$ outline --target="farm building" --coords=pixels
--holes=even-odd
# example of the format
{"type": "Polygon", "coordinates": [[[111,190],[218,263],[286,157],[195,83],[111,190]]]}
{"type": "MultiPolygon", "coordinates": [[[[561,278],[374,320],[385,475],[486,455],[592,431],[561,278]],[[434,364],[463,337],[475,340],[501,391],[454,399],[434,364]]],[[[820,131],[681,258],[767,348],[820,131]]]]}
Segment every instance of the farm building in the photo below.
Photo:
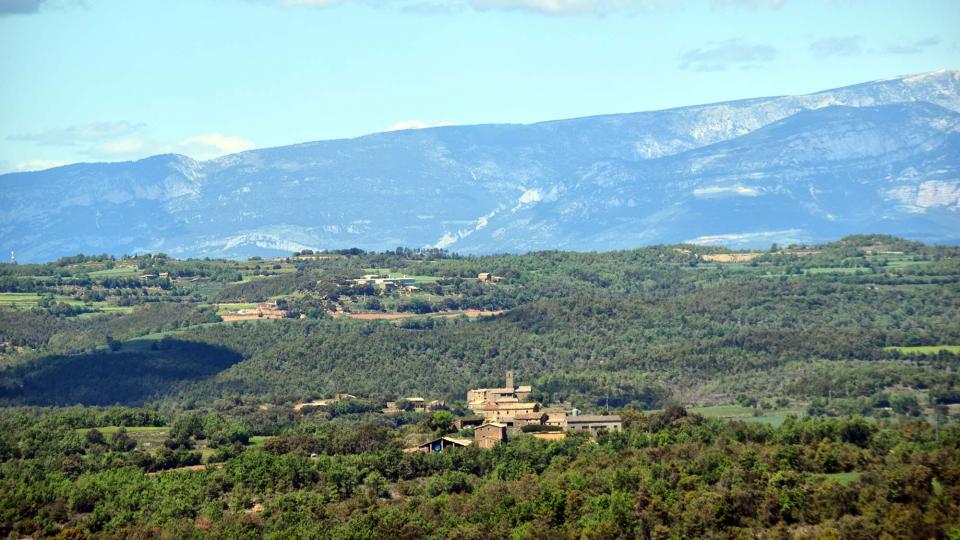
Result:
{"type": "Polygon", "coordinates": [[[415,278],[403,277],[393,277],[375,274],[367,274],[358,279],[352,280],[354,284],[363,286],[368,285],[384,290],[388,290],[398,287],[413,287],[416,283],[415,278]]]}
{"type": "Polygon", "coordinates": [[[387,406],[383,412],[388,414],[401,412],[404,410],[409,410],[413,412],[430,412],[444,406],[444,402],[439,400],[428,401],[421,397],[417,396],[412,396],[391,402],[387,402],[387,406]],[[403,405],[404,401],[408,405],[403,405]]]}
{"type": "Polygon", "coordinates": [[[616,415],[582,415],[580,416],[568,416],[566,419],[566,429],[569,431],[584,431],[589,432],[591,436],[595,436],[602,431],[620,431],[622,428],[622,422],[620,417],[616,415]]]}
{"type": "Polygon", "coordinates": [[[474,441],[467,439],[462,439],[444,436],[424,443],[417,446],[405,449],[406,452],[421,452],[425,453],[446,451],[455,448],[463,448],[472,445],[474,441]]]}
{"type": "Polygon", "coordinates": [[[545,424],[548,418],[548,414],[541,412],[530,412],[528,413],[519,413],[514,415],[511,424],[508,424],[513,428],[520,428],[527,425],[541,425],[545,424]]]}
{"type": "Polygon", "coordinates": [[[479,414],[483,414],[479,411],[487,404],[494,403],[523,402],[527,400],[532,392],[532,388],[530,385],[514,387],[513,371],[507,371],[506,376],[506,385],[501,388],[485,388],[469,390],[467,394],[467,400],[469,407],[479,414]]]}
{"type": "Polygon", "coordinates": [[[518,415],[530,413],[537,413],[540,409],[540,404],[535,402],[500,402],[498,403],[486,403],[479,411],[475,409],[473,410],[479,413],[488,421],[497,422],[502,421],[512,423],[514,418],[518,415]]]}
{"type": "Polygon", "coordinates": [[[474,431],[476,445],[480,448],[488,449],[507,442],[507,425],[493,422],[488,422],[476,428],[474,431]]]}

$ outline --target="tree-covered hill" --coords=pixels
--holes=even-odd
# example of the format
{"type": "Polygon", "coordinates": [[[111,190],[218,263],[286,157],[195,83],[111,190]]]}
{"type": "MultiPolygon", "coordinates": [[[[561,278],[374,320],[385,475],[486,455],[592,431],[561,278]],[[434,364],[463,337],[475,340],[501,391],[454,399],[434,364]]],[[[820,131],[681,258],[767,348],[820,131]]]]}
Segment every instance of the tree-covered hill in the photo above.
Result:
{"type": "MultiPolygon", "coordinates": [[[[309,253],[274,261],[206,262],[208,279],[178,279],[139,298],[131,312],[58,316],[48,307],[0,310],[9,366],[2,374],[2,399],[11,404],[208,403],[221,398],[286,403],[345,391],[380,401],[414,393],[449,400],[463,399],[467,388],[495,384],[509,368],[540,391],[544,400],[573,400],[587,408],[611,405],[653,409],[675,400],[704,404],[730,402],[741,393],[767,400],[784,397],[802,402],[833,398],[835,408],[868,413],[893,390],[944,397],[957,394],[956,355],[947,349],[934,356],[912,356],[895,347],[954,345],[960,343],[960,259],[955,248],[933,247],[882,236],[861,236],[822,246],[798,246],[748,254],[688,246],[663,246],[609,253],[540,252],[521,256],[460,257],[437,253],[427,257],[408,251],[319,255],[309,253]],[[217,314],[267,299],[287,309],[289,319],[221,323],[217,314]],[[393,274],[416,276],[417,288],[383,292],[348,280],[371,269],[391,270],[393,274]],[[192,369],[191,344],[225,352],[224,361],[212,353],[208,364],[192,369]],[[504,310],[501,315],[480,319],[437,317],[467,308],[504,310]],[[355,313],[425,314],[392,321],[356,321],[345,316],[355,313]],[[130,377],[147,377],[156,382],[152,392],[130,392],[130,377]],[[233,284],[215,281],[233,267],[241,279],[233,284]],[[484,270],[503,278],[486,284],[475,279],[484,270]],[[182,354],[181,369],[157,369],[156,365],[177,365],[182,354]],[[113,369],[120,359],[132,369],[113,369]]],[[[76,267],[60,280],[89,282],[79,295],[102,294],[106,305],[129,298],[124,287],[112,289],[89,277],[101,271],[76,267]]],[[[197,264],[164,259],[161,266],[176,274],[197,264]]],[[[153,259],[139,262],[147,273],[158,264],[153,259]]]]}

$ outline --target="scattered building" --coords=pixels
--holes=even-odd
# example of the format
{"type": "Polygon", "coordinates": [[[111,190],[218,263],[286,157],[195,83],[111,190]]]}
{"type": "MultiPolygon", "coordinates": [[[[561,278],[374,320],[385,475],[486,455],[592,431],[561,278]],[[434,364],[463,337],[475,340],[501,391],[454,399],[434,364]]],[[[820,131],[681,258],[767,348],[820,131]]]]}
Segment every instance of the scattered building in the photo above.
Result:
{"type": "Polygon", "coordinates": [[[287,311],[280,309],[276,302],[265,302],[257,305],[257,308],[247,309],[241,309],[237,311],[235,315],[222,315],[224,321],[246,320],[257,319],[281,319],[287,317],[287,311]]]}
{"type": "Polygon", "coordinates": [[[414,278],[404,277],[391,277],[387,275],[369,274],[361,277],[362,278],[352,280],[352,284],[363,286],[370,286],[378,288],[383,291],[393,289],[398,287],[413,288],[416,282],[414,278]]]}
{"type": "Polygon", "coordinates": [[[563,411],[549,411],[549,409],[546,413],[547,417],[545,421],[544,420],[544,425],[558,427],[562,428],[566,426],[567,413],[563,411]]]}
{"type": "Polygon", "coordinates": [[[464,448],[472,445],[474,441],[467,439],[463,439],[444,436],[404,450],[406,452],[421,452],[425,453],[446,451],[453,448],[464,448]]]}
{"type": "Polygon", "coordinates": [[[544,425],[548,418],[548,414],[543,412],[531,412],[529,413],[517,413],[513,418],[511,427],[516,428],[521,428],[527,425],[544,425]]]}
{"type": "Polygon", "coordinates": [[[500,444],[506,443],[508,439],[507,430],[507,425],[494,422],[488,422],[474,429],[475,442],[478,448],[488,449],[500,444]]]}
{"type": "Polygon", "coordinates": [[[421,397],[417,396],[412,396],[391,402],[387,402],[387,406],[382,412],[389,414],[398,413],[407,410],[414,412],[430,412],[445,407],[445,402],[438,400],[428,401],[421,397]]]}
{"type": "Polygon", "coordinates": [[[528,413],[537,413],[540,409],[540,404],[535,402],[493,402],[483,404],[482,408],[473,410],[484,417],[487,421],[496,422],[507,422],[511,424],[517,415],[528,413]]]}
{"type": "Polygon", "coordinates": [[[468,407],[477,414],[483,416],[489,421],[498,421],[508,418],[512,418],[517,414],[538,412],[541,404],[527,401],[532,391],[532,386],[514,386],[513,371],[506,371],[506,386],[499,388],[485,388],[469,390],[467,394],[468,407]]]}
{"type": "MultiPolygon", "coordinates": [[[[485,388],[469,390],[467,394],[468,407],[476,414],[482,416],[486,422],[506,426],[508,433],[516,433],[526,426],[536,425],[549,426],[559,430],[539,433],[563,433],[564,430],[586,432],[593,436],[604,430],[622,430],[622,423],[619,416],[580,416],[580,411],[568,403],[556,403],[544,411],[538,402],[528,401],[532,391],[532,386],[515,386],[513,372],[507,370],[505,386],[501,388],[485,388]]],[[[560,437],[552,434],[541,438],[555,439],[560,437]]]]}
{"type": "Polygon", "coordinates": [[[622,430],[622,422],[620,417],[616,415],[579,415],[566,417],[566,423],[565,430],[577,432],[589,432],[591,436],[595,436],[602,431],[618,431],[622,430]]]}
{"type": "Polygon", "coordinates": [[[498,282],[503,279],[501,276],[497,276],[491,273],[478,273],[477,279],[481,282],[498,282]]]}

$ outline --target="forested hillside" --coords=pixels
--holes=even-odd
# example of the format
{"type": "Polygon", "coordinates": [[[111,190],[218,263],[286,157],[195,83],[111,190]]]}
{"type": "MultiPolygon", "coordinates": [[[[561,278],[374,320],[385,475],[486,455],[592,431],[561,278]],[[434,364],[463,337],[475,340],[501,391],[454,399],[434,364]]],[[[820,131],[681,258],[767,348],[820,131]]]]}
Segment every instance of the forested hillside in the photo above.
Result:
{"type": "Polygon", "coordinates": [[[270,260],[177,260],[161,254],[134,257],[78,256],[43,265],[0,265],[0,460],[0,536],[186,537],[477,538],[758,537],[931,538],[960,534],[960,423],[960,250],[880,236],[857,236],[820,246],[796,245],[749,252],[683,245],[604,253],[549,252],[468,258],[437,250],[301,252],[270,260]],[[542,442],[522,433],[492,451],[470,448],[436,455],[400,451],[441,435],[472,437],[474,431],[453,421],[471,417],[463,401],[469,388],[499,386],[507,369],[533,388],[530,400],[623,417],[625,431],[542,442]],[[431,412],[381,413],[387,401],[411,395],[446,402],[431,412]],[[346,393],[354,397],[308,405],[310,401],[346,393]]]}
{"type": "Polygon", "coordinates": [[[160,257],[136,261],[141,276],[167,275],[155,287],[132,278],[140,292],[116,285],[116,279],[92,275],[124,270],[85,270],[62,265],[59,285],[47,285],[49,277],[24,278],[23,273],[52,274],[50,267],[5,267],[7,288],[47,288],[7,294],[43,296],[33,308],[0,309],[7,362],[0,396],[11,404],[209,403],[220,398],[281,403],[344,392],[385,400],[407,394],[424,394],[448,400],[462,399],[467,388],[494,384],[511,368],[551,400],[574,400],[585,406],[656,408],[673,401],[698,404],[728,403],[743,393],[758,399],[831,400],[834,409],[867,413],[894,389],[923,399],[957,394],[956,344],[960,343],[960,259],[955,248],[931,247],[886,237],[851,237],[835,244],[746,253],[685,246],[667,246],[598,254],[544,252],[527,255],[460,258],[439,252],[301,254],[282,260],[239,263],[174,261],[160,257]],[[367,271],[392,269],[392,274],[413,276],[418,286],[386,291],[349,280],[367,271]],[[286,319],[216,322],[264,300],[285,309],[286,319]],[[455,314],[484,309],[499,315],[473,319],[455,314]],[[129,304],[128,312],[96,314],[117,304],[129,304]],[[933,347],[934,354],[912,356],[910,347],[933,347]],[[84,314],[58,313],[68,301],[84,314]],[[498,279],[483,283],[475,277],[487,271],[498,279]],[[391,317],[402,318],[358,321],[350,317],[391,317]]]}

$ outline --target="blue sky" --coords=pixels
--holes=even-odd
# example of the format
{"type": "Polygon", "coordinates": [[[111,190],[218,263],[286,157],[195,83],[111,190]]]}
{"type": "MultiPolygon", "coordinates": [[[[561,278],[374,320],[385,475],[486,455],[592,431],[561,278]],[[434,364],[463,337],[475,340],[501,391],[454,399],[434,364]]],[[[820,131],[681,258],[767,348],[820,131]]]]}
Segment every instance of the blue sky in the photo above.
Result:
{"type": "Polygon", "coordinates": [[[239,150],[358,135],[395,128],[445,124],[520,123],[597,114],[650,110],[748,97],[809,92],[908,73],[960,67],[960,1],[801,0],[0,0],[0,171],[28,170],[79,161],[119,161],[173,151],[204,159],[239,150]]]}

